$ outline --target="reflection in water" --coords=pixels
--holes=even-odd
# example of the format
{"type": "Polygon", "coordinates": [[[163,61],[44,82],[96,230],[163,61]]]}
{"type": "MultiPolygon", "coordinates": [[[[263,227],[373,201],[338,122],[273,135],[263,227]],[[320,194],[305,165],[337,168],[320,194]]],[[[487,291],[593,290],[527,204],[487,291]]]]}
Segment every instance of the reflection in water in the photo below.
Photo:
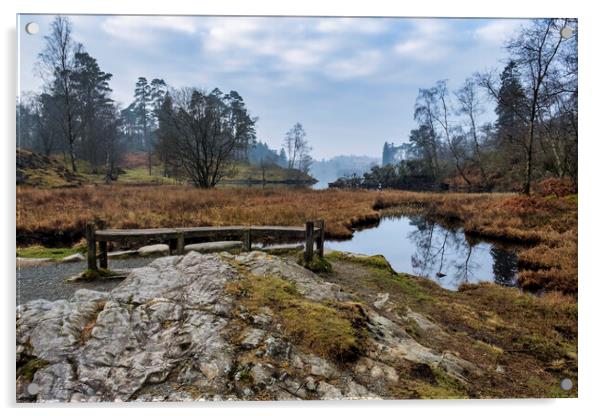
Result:
{"type": "Polygon", "coordinates": [[[512,250],[507,250],[499,246],[466,238],[463,230],[446,228],[422,217],[384,218],[378,227],[356,232],[352,240],[340,242],[327,242],[328,247],[337,250],[371,254],[383,254],[397,271],[410,273],[426,277],[449,289],[456,290],[460,284],[482,281],[492,281],[504,285],[514,285],[517,271],[517,254],[512,250]]]}

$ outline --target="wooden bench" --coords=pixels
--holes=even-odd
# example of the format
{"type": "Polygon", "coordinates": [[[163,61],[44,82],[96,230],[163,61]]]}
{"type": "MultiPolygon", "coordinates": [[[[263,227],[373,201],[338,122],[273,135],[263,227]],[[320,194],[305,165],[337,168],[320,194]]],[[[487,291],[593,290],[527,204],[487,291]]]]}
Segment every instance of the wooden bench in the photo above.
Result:
{"type": "Polygon", "coordinates": [[[251,251],[252,238],[273,236],[287,239],[300,240],[305,240],[304,256],[306,261],[312,261],[314,254],[314,242],[316,246],[317,254],[322,258],[324,253],[324,220],[310,221],[306,222],[305,227],[293,226],[223,226],[162,228],[144,229],[107,229],[105,220],[97,220],[86,225],[87,255],[88,269],[93,270],[98,270],[98,266],[103,269],[108,269],[108,261],[107,242],[124,242],[155,240],[169,243],[170,254],[184,255],[185,240],[192,238],[206,238],[213,242],[225,238],[240,238],[243,243],[243,250],[251,251]]]}

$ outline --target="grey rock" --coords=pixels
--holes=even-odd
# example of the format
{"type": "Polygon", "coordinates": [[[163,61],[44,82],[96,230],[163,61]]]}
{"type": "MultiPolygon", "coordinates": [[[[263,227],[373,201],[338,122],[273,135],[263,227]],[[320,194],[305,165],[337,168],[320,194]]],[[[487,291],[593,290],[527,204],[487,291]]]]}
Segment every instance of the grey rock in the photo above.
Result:
{"type": "Polygon", "coordinates": [[[208,253],[239,249],[243,248],[243,243],[240,241],[218,241],[216,242],[211,242],[192,244],[186,245],[184,248],[185,253],[192,251],[203,253],[208,253]]]}
{"type": "Polygon", "coordinates": [[[84,255],[80,253],[74,253],[74,254],[64,257],[59,261],[62,263],[69,263],[76,262],[85,261],[86,259],[84,255]]]}
{"type": "Polygon", "coordinates": [[[265,344],[266,348],[265,352],[267,356],[278,359],[282,360],[286,360],[289,356],[291,351],[291,345],[281,339],[270,336],[266,339],[265,344]]]}
{"type": "Polygon", "coordinates": [[[138,254],[138,250],[123,250],[119,251],[108,252],[106,257],[116,259],[122,258],[126,258],[134,256],[138,254]]]}
{"type": "Polygon", "coordinates": [[[318,385],[316,390],[322,400],[339,400],[343,398],[343,394],[342,394],[341,390],[330,384],[321,380],[318,385]]]}
{"type": "Polygon", "coordinates": [[[156,244],[152,245],[144,246],[137,250],[137,252],[140,256],[164,256],[169,255],[169,246],[166,244],[156,244]]]}
{"type": "Polygon", "coordinates": [[[388,302],[389,298],[389,293],[379,293],[376,300],[373,304],[375,308],[380,309],[382,309],[384,305],[388,302]]]}
{"type": "Polygon", "coordinates": [[[29,359],[43,360],[44,364],[32,376],[39,388],[34,396],[27,392],[27,381],[20,377],[16,384],[17,399],[22,401],[55,402],[232,400],[255,399],[257,395],[267,393],[272,398],[287,400],[303,398],[346,399],[377,397],[367,387],[375,391],[387,391],[383,383],[395,384],[400,379],[394,368],[403,360],[437,366],[461,381],[467,381],[480,369],[456,355],[427,348],[416,341],[397,324],[368,308],[368,346],[366,356],[359,357],[353,367],[339,367],[333,361],[300,351],[298,346],[284,340],[279,326],[272,323],[274,312],[266,308],[256,311],[246,311],[247,319],[241,320],[235,311],[242,310],[227,288],[228,284],[244,278],[249,274],[276,276],[291,281],[304,296],[315,301],[345,300],[349,297],[340,288],[290,261],[259,252],[253,252],[235,256],[224,254],[201,254],[193,251],[183,256],[169,256],[156,259],[144,267],[132,270],[124,280],[109,293],[80,289],[68,300],[34,300],[18,306],[16,312],[16,358],[19,366],[29,359]],[[253,385],[244,384],[233,392],[231,375],[234,368],[239,368],[233,383],[243,382],[242,373],[250,375],[253,385]],[[236,344],[242,337],[243,350],[236,344]],[[367,379],[369,384],[359,384],[367,379]]]}
{"type": "Polygon", "coordinates": [[[241,343],[241,347],[245,349],[252,349],[257,347],[262,341],[265,335],[265,331],[260,329],[252,328],[248,330],[243,334],[243,339],[241,343]]]}

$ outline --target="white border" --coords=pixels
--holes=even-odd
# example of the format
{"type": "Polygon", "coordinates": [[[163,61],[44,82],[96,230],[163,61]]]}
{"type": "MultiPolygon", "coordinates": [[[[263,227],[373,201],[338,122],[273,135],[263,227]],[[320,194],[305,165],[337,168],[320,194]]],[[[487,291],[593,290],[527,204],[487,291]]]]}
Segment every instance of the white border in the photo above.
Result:
{"type": "MultiPolygon", "coordinates": [[[[16,0],[0,2],[2,26],[2,96],[0,113],[3,131],[1,152],[3,172],[1,183],[3,200],[2,245],[0,252],[4,273],[1,278],[4,284],[2,307],[2,383],[3,406],[12,407],[8,412],[30,414],[37,408],[14,405],[14,324],[15,286],[14,282],[15,206],[15,117],[14,110],[16,87],[16,13],[188,14],[263,15],[430,16],[455,17],[579,17],[580,110],[579,174],[580,178],[579,215],[579,278],[580,282],[579,353],[579,400],[438,401],[434,402],[414,401],[378,403],[367,402],[325,403],[209,403],[191,408],[180,405],[172,405],[177,413],[196,414],[219,412],[225,414],[247,415],[282,414],[300,415],[342,412],[351,415],[363,415],[373,410],[379,414],[401,414],[492,415],[525,411],[560,415],[593,413],[600,397],[601,351],[598,299],[602,294],[599,245],[600,217],[599,213],[600,175],[602,151],[599,132],[601,85],[600,47],[602,19],[594,6],[595,2],[502,0],[491,2],[462,0],[446,1],[425,0],[402,2],[371,0],[356,1],[298,0],[291,1],[245,0],[164,0],[151,3],[147,0],[16,0]]],[[[46,415],[88,414],[125,414],[140,410],[149,415],[165,415],[166,406],[132,406],[105,405],[93,407],[54,407],[41,409],[46,415]]]]}

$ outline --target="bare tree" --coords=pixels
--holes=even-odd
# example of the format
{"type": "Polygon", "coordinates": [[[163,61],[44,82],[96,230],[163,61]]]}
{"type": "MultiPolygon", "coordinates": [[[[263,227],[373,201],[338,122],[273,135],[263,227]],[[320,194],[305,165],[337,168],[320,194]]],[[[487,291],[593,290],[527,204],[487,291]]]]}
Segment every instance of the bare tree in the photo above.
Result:
{"type": "Polygon", "coordinates": [[[76,131],[76,120],[75,116],[76,106],[72,82],[72,75],[74,68],[74,55],[81,49],[81,45],[74,43],[71,34],[72,28],[69,19],[63,16],[57,16],[50,25],[50,33],[44,37],[46,43],[45,48],[38,56],[43,77],[51,79],[49,87],[57,99],[57,105],[61,114],[61,125],[68,147],[72,171],[77,172],[75,151],[76,131]]]}
{"type": "Polygon", "coordinates": [[[284,148],[286,149],[288,156],[288,165],[289,169],[295,168],[308,173],[312,160],[310,154],[311,150],[312,150],[306,138],[306,133],[301,123],[297,122],[285,135],[284,144],[284,148]]]}
{"type": "Polygon", "coordinates": [[[483,109],[478,96],[477,85],[475,78],[468,78],[460,89],[454,92],[459,105],[458,114],[468,117],[469,135],[472,141],[474,160],[480,172],[482,179],[487,187],[489,187],[489,178],[485,171],[483,159],[481,152],[478,134],[477,120],[477,116],[483,113],[483,109]]]}
{"type": "MultiPolygon", "coordinates": [[[[159,130],[170,132],[170,141],[175,147],[175,153],[180,165],[195,186],[206,188],[214,187],[223,177],[232,166],[236,155],[236,151],[240,145],[236,132],[237,128],[244,128],[235,124],[233,120],[241,121],[230,114],[235,110],[229,104],[230,98],[217,89],[208,94],[200,90],[192,88],[187,88],[171,92],[169,101],[163,105],[158,113],[159,121],[159,130]]],[[[248,123],[254,123],[253,118],[247,117],[248,123]]]]}

